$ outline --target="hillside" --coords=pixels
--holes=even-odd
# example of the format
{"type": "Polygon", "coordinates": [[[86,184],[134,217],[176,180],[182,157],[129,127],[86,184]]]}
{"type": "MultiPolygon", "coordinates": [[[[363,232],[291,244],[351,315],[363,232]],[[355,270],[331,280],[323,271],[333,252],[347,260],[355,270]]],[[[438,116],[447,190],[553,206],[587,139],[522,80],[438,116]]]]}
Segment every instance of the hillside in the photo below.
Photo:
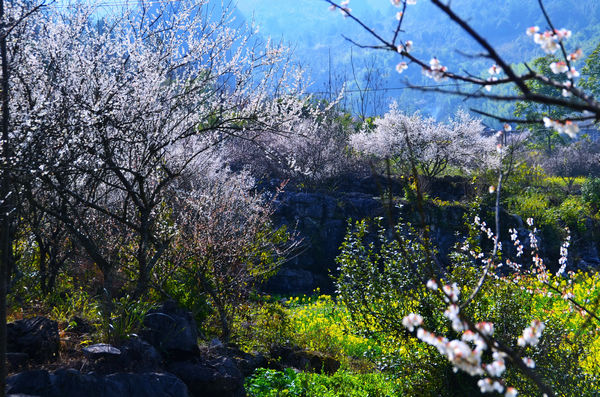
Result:
{"type": "MultiPolygon", "coordinates": [[[[344,39],[342,34],[366,45],[376,44],[373,38],[353,22],[327,10],[327,4],[321,0],[305,0],[301,2],[288,0],[241,0],[237,6],[245,16],[259,25],[261,35],[283,40],[293,48],[298,62],[308,68],[313,82],[312,91],[322,93],[341,86],[341,81],[347,81],[349,91],[357,89],[356,79],[363,89],[369,64],[380,80],[376,87],[386,89],[373,94],[367,111],[378,115],[386,111],[389,100],[396,100],[408,111],[419,110],[442,118],[453,113],[457,107],[473,107],[474,103],[463,104],[461,99],[428,95],[403,88],[408,80],[413,84],[431,85],[431,80],[422,77],[419,68],[411,68],[400,77],[393,69],[399,59],[398,55],[357,48],[344,39]],[[353,60],[354,74],[351,66],[353,60]]],[[[479,0],[457,0],[452,3],[454,9],[487,38],[511,62],[528,61],[543,54],[525,33],[526,28],[533,25],[546,26],[536,0],[512,0],[490,3],[479,0]]],[[[403,39],[415,42],[414,53],[426,59],[435,56],[452,70],[468,70],[476,74],[481,73],[489,67],[486,61],[475,60],[463,54],[477,54],[481,49],[443,14],[427,2],[421,1],[407,9],[403,39]]],[[[600,3],[593,0],[570,2],[559,0],[547,0],[545,5],[556,26],[570,29],[574,32],[569,44],[581,47],[586,55],[598,44],[597,38],[600,31],[600,3]]],[[[394,13],[398,10],[386,1],[367,0],[363,1],[353,0],[350,5],[354,14],[386,38],[395,27],[394,13]]]]}

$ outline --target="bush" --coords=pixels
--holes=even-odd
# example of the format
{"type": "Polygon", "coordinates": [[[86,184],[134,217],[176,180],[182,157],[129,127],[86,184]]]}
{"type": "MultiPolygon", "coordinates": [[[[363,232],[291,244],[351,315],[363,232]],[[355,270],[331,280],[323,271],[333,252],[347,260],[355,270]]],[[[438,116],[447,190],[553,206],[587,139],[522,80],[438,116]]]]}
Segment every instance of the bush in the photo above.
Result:
{"type": "MultiPolygon", "coordinates": [[[[537,373],[557,392],[567,395],[592,395],[599,385],[600,371],[590,353],[600,336],[594,326],[589,327],[586,318],[578,313],[567,299],[574,299],[578,302],[598,302],[600,287],[596,276],[570,276],[570,283],[560,277],[553,277],[538,263],[531,272],[516,273],[513,277],[491,277],[480,285],[481,262],[488,263],[480,248],[472,243],[452,255],[449,270],[444,276],[445,292],[436,286],[425,288],[423,284],[427,277],[427,251],[425,243],[400,226],[394,239],[388,238],[386,231],[380,230],[375,239],[368,237],[366,223],[360,221],[346,236],[338,262],[341,271],[337,281],[340,298],[351,314],[354,326],[364,333],[378,338],[383,348],[382,364],[400,380],[406,393],[447,396],[458,395],[480,395],[478,378],[486,376],[487,367],[471,376],[462,371],[453,372],[452,365],[469,372],[472,367],[459,357],[450,364],[452,347],[448,343],[465,343],[464,323],[448,322],[453,316],[447,301],[462,305],[475,290],[474,299],[460,309],[461,319],[468,319],[472,324],[493,323],[493,340],[508,346],[517,345],[517,338],[534,320],[543,322],[547,327],[538,343],[517,349],[518,358],[506,358],[506,370],[501,375],[505,386],[515,386],[521,395],[534,395],[539,392],[539,384],[510,362],[527,357],[535,359],[537,373]],[[414,313],[420,313],[419,330],[409,328],[406,323],[414,313]],[[432,345],[442,343],[445,347],[439,353],[432,345]],[[424,329],[435,336],[428,342],[424,329]],[[580,338],[584,331],[590,337],[580,338]]],[[[483,363],[491,359],[488,347],[480,358],[483,363]]],[[[550,217],[547,203],[542,203],[540,213],[550,217]]],[[[477,230],[487,231],[487,226],[476,220],[477,230]]],[[[525,208],[540,209],[533,199],[525,208]]],[[[571,208],[575,205],[571,203],[562,209],[571,208]]]]}
{"type": "Polygon", "coordinates": [[[588,204],[597,212],[600,207],[600,178],[589,178],[582,184],[581,191],[582,199],[588,204]]]}
{"type": "Polygon", "coordinates": [[[356,374],[343,370],[339,370],[332,376],[308,373],[297,373],[293,370],[288,368],[283,371],[278,371],[266,369],[259,369],[250,377],[245,382],[246,391],[250,397],[310,397],[314,396],[331,397],[382,397],[403,395],[402,390],[398,383],[381,373],[363,374],[356,374]]]}

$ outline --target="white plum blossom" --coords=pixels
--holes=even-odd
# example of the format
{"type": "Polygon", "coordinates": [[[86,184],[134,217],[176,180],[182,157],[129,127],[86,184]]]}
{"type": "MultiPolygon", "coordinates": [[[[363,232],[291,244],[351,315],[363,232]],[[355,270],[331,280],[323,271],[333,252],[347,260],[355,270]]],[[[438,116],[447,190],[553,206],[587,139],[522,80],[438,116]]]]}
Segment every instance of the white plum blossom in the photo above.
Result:
{"type": "Polygon", "coordinates": [[[502,67],[501,69],[498,65],[494,64],[488,69],[488,73],[491,75],[497,75],[501,73],[502,71],[502,67]]]}
{"type": "Polygon", "coordinates": [[[532,320],[530,327],[525,328],[522,335],[518,339],[517,344],[523,347],[527,345],[535,346],[539,342],[539,338],[540,338],[545,327],[544,323],[538,320],[532,320]]]}
{"type": "Polygon", "coordinates": [[[579,59],[583,56],[583,52],[581,49],[577,49],[576,51],[568,55],[567,58],[570,61],[575,61],[579,59]]]}
{"type": "Polygon", "coordinates": [[[518,393],[517,389],[516,389],[513,387],[508,387],[506,390],[505,397],[517,397],[518,393]]]}
{"type": "Polygon", "coordinates": [[[576,78],[580,76],[579,72],[573,67],[571,67],[567,72],[567,77],[570,79],[576,78]]]}
{"type": "Polygon", "coordinates": [[[438,285],[436,281],[432,279],[431,279],[426,283],[426,287],[431,290],[436,290],[438,289],[438,285]]]}
{"type": "Polygon", "coordinates": [[[403,318],[402,323],[405,328],[406,328],[411,332],[413,332],[415,328],[423,324],[423,318],[420,314],[411,313],[403,318]]]}
{"type": "Polygon", "coordinates": [[[537,26],[533,26],[528,28],[527,27],[526,33],[528,36],[532,36],[537,33],[539,32],[540,28],[537,26]]]}
{"type": "Polygon", "coordinates": [[[557,62],[553,62],[550,64],[550,68],[554,74],[564,73],[568,71],[569,70],[567,65],[564,61],[561,61],[557,62]]]}
{"type": "Polygon", "coordinates": [[[498,158],[494,151],[495,138],[482,136],[483,126],[480,121],[473,118],[461,111],[448,123],[437,122],[432,118],[425,118],[418,114],[405,115],[398,109],[398,105],[395,103],[390,106],[389,112],[374,121],[375,128],[354,134],[350,138],[351,147],[361,153],[382,159],[387,158],[393,158],[401,165],[409,164],[411,158],[416,161],[425,174],[429,176],[437,175],[450,165],[467,170],[478,168],[484,165],[493,167],[497,164],[498,158]],[[407,139],[410,143],[411,151],[409,151],[407,139]]]}
{"type": "Polygon", "coordinates": [[[535,363],[533,359],[527,357],[523,357],[523,363],[528,367],[533,369],[534,367],[535,369],[535,363]]]}
{"type": "Polygon", "coordinates": [[[478,349],[472,349],[464,342],[457,340],[451,340],[446,347],[446,355],[448,359],[455,367],[464,371],[471,375],[479,375],[483,374],[483,370],[481,366],[481,359],[482,351],[478,349]]]}
{"type": "Polygon", "coordinates": [[[445,73],[447,72],[447,68],[441,64],[439,60],[435,57],[429,61],[429,68],[425,67],[421,70],[425,76],[434,79],[437,83],[445,78],[445,73]]]}
{"type": "Polygon", "coordinates": [[[480,322],[476,324],[476,328],[484,335],[488,336],[492,336],[494,332],[494,324],[490,322],[480,322]]]}
{"type": "Polygon", "coordinates": [[[485,379],[480,379],[477,384],[478,384],[482,393],[490,393],[495,392],[502,393],[504,390],[504,386],[497,381],[493,381],[492,379],[488,378],[483,378],[485,379]]]}
{"type": "Polygon", "coordinates": [[[402,73],[404,70],[408,69],[408,66],[406,62],[401,62],[396,65],[396,70],[398,73],[402,73]]]}
{"type": "Polygon", "coordinates": [[[450,285],[447,284],[442,287],[442,291],[444,292],[445,296],[446,301],[456,302],[458,301],[460,293],[460,289],[456,283],[453,283],[450,285]]]}
{"type": "Polygon", "coordinates": [[[560,133],[563,133],[567,135],[571,138],[575,138],[580,130],[578,125],[572,121],[568,120],[564,122],[556,121],[558,120],[553,120],[548,117],[543,117],[543,120],[545,127],[553,129],[560,133]]]}
{"type": "Polygon", "coordinates": [[[402,43],[397,46],[397,51],[400,53],[404,52],[409,53],[413,48],[413,41],[409,40],[407,40],[403,45],[402,43]]]}
{"type": "Polygon", "coordinates": [[[547,31],[543,33],[533,33],[534,41],[537,44],[548,54],[552,54],[556,52],[560,47],[557,35],[550,31],[547,31]]]}
{"type": "Polygon", "coordinates": [[[490,364],[485,365],[486,372],[491,376],[498,378],[502,376],[502,375],[506,369],[505,363],[503,359],[499,359],[494,361],[490,364]]]}

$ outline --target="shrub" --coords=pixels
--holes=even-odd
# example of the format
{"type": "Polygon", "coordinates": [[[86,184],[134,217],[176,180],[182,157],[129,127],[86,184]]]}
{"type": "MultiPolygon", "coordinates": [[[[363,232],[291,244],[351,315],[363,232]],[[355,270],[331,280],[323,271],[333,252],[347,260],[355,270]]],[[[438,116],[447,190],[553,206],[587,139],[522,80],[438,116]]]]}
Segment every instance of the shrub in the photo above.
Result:
{"type": "MultiPolygon", "coordinates": [[[[429,253],[426,243],[402,227],[397,227],[394,239],[388,238],[385,231],[380,230],[375,240],[368,238],[364,221],[348,232],[338,259],[341,271],[337,281],[340,299],[350,311],[354,325],[366,334],[378,335],[387,355],[387,366],[403,383],[405,390],[427,390],[426,395],[478,395],[484,376],[503,381],[497,387],[515,386],[522,395],[533,395],[548,382],[555,391],[569,395],[591,395],[597,390],[600,374],[589,354],[590,348],[600,336],[594,326],[589,327],[587,319],[578,313],[581,304],[591,303],[592,311],[597,305],[600,285],[572,274],[568,282],[560,277],[551,276],[535,250],[530,255],[536,259],[529,272],[518,272],[512,277],[488,276],[487,282],[482,282],[481,263],[485,263],[486,271],[496,272],[495,259],[481,254],[482,250],[471,241],[451,256],[450,271],[445,272],[443,289],[438,287],[438,281],[428,280],[426,289],[423,284],[427,276],[437,278],[437,273],[427,271],[429,253]],[[546,324],[542,337],[518,348],[507,350],[503,346],[517,345],[517,337],[536,324],[546,324]],[[517,364],[524,362],[526,356],[534,359],[538,375],[533,376],[517,364]],[[505,366],[496,376],[487,363],[492,359],[490,350],[507,355],[494,357],[495,364],[505,366]],[[471,347],[467,342],[471,336],[482,338],[471,347]],[[459,346],[470,351],[454,354],[459,346]],[[589,338],[578,337],[583,332],[589,333],[589,338]],[[586,364],[593,370],[581,371],[586,364]],[[477,343],[484,343],[478,354],[477,343]],[[493,324],[493,332],[484,330],[493,324]],[[427,343],[419,347],[417,339],[427,343]],[[452,366],[463,371],[452,372],[452,366]]],[[[492,239],[494,235],[484,223],[476,218],[475,225],[492,239]]],[[[508,259],[509,267],[519,267],[508,259]]],[[[521,244],[516,235],[515,245],[521,244]]],[[[531,234],[530,244],[536,241],[531,234]]]]}
{"type": "Polygon", "coordinates": [[[334,397],[382,397],[402,395],[402,390],[398,383],[381,373],[363,374],[356,374],[343,370],[339,370],[332,376],[308,373],[297,373],[293,370],[288,368],[283,371],[278,371],[266,369],[259,369],[250,377],[245,382],[246,391],[250,397],[281,397],[285,396],[306,397],[311,396],[334,397]]]}
{"type": "Polygon", "coordinates": [[[592,207],[596,212],[600,207],[600,178],[589,178],[582,184],[581,191],[582,199],[592,207]]]}

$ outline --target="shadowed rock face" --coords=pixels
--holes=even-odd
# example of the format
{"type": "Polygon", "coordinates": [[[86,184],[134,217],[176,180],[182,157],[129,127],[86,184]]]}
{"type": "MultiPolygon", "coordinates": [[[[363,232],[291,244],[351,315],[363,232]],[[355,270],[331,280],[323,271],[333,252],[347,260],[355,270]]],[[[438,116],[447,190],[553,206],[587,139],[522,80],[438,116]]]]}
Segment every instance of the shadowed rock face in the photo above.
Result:
{"type": "Polygon", "coordinates": [[[181,360],[195,356],[199,353],[197,343],[198,337],[197,326],[191,314],[183,309],[177,307],[175,303],[171,302],[166,302],[158,309],[150,311],[144,318],[144,328],[141,333],[141,337],[157,349],[164,356],[170,360],[181,360]]]}
{"type": "Polygon", "coordinates": [[[383,215],[381,203],[377,198],[365,193],[354,193],[286,192],[281,195],[277,205],[275,217],[277,224],[287,226],[288,230],[296,230],[302,240],[302,251],[282,268],[279,273],[270,280],[265,287],[266,291],[278,293],[309,293],[317,287],[327,291],[333,290],[329,275],[331,270],[335,268],[335,260],[347,229],[349,218],[356,219],[383,215]]]}
{"type": "Polygon", "coordinates": [[[59,370],[52,373],[42,370],[24,372],[7,378],[7,395],[26,395],[44,397],[112,397],[116,396],[123,397],[189,397],[187,386],[179,379],[172,374],[144,373],[139,374],[119,373],[104,376],[92,373],[88,374],[83,374],[73,369],[59,370]]]}
{"type": "Polygon", "coordinates": [[[168,370],[184,381],[187,385],[192,396],[215,397],[241,397],[245,396],[243,385],[243,377],[233,360],[227,357],[222,357],[208,361],[189,361],[175,362],[168,365],[168,370]]]}
{"type": "Polygon", "coordinates": [[[37,362],[53,361],[57,357],[60,344],[60,340],[58,332],[58,325],[55,321],[42,317],[31,318],[20,320],[7,324],[7,352],[22,353],[28,354],[29,358],[37,362]]]}
{"type": "MultiPolygon", "coordinates": [[[[7,379],[7,393],[12,396],[67,397],[244,397],[244,376],[253,372],[255,368],[266,365],[265,358],[227,347],[216,340],[213,348],[201,352],[197,344],[197,326],[190,313],[167,301],[160,308],[148,313],[144,322],[144,334],[148,340],[138,337],[131,338],[120,345],[97,344],[84,348],[85,362],[76,369],[62,369],[52,372],[37,370],[22,372],[7,379]]],[[[16,327],[22,327],[26,324],[47,324],[47,319],[38,318],[18,323],[16,327]]],[[[21,355],[26,363],[31,361],[26,353],[18,353],[19,357],[12,357],[18,362],[21,355]]]]}
{"type": "MultiPolygon", "coordinates": [[[[335,191],[295,191],[291,189],[280,194],[276,202],[275,223],[296,231],[302,240],[303,250],[295,257],[283,266],[280,270],[263,288],[268,292],[286,294],[311,293],[317,286],[324,292],[330,293],[334,290],[331,275],[335,273],[337,267],[335,260],[348,228],[348,220],[356,221],[365,218],[384,217],[388,214],[381,200],[382,191],[391,190],[396,198],[396,204],[402,204],[402,208],[393,208],[393,218],[400,216],[407,222],[419,223],[420,219],[415,206],[397,198],[404,195],[403,182],[394,180],[390,181],[381,177],[360,178],[340,182],[335,191]]],[[[440,249],[441,256],[445,257],[456,240],[453,232],[463,226],[464,208],[456,206],[447,206],[441,210],[427,207],[427,221],[433,231],[433,236],[440,249]]],[[[445,178],[425,181],[430,189],[436,191],[433,196],[448,201],[460,200],[469,194],[470,185],[462,177],[446,177],[445,178]]]]}

